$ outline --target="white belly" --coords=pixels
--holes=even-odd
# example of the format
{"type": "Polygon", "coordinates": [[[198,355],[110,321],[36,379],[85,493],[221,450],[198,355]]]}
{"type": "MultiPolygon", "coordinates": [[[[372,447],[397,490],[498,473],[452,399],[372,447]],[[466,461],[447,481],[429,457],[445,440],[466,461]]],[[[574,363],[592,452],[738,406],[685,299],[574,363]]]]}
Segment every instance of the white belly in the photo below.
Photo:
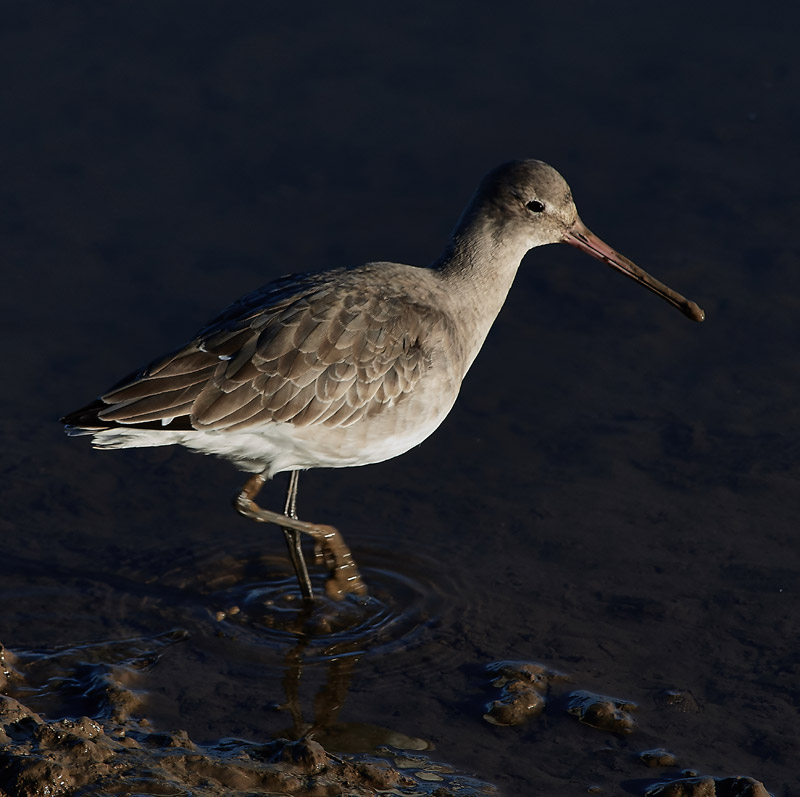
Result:
{"type": "Polygon", "coordinates": [[[400,455],[422,442],[439,426],[449,412],[455,400],[455,395],[443,403],[440,398],[432,407],[421,394],[415,399],[347,427],[328,427],[321,425],[296,426],[290,423],[271,423],[238,431],[177,431],[120,427],[92,432],[94,447],[100,449],[165,446],[178,444],[196,452],[217,455],[230,461],[243,471],[264,473],[269,477],[284,471],[321,467],[352,467],[380,462],[400,455]]]}

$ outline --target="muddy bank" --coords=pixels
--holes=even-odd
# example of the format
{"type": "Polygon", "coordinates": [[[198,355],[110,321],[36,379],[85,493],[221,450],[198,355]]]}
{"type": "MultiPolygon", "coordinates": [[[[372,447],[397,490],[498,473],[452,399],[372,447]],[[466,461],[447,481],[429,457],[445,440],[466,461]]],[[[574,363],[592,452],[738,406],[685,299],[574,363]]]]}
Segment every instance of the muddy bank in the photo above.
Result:
{"type": "MultiPolygon", "coordinates": [[[[365,723],[339,722],[339,706],[335,702],[323,710],[318,697],[314,722],[303,724],[297,694],[287,690],[288,702],[279,708],[295,720],[289,735],[257,743],[231,737],[204,744],[193,741],[187,732],[156,729],[146,715],[150,698],[144,690],[146,676],[169,647],[186,642],[189,634],[179,629],[157,637],[81,645],[47,652],[14,652],[1,648],[4,695],[0,695],[0,792],[17,797],[94,794],[191,794],[205,795],[279,793],[313,797],[329,795],[372,795],[379,792],[440,797],[499,794],[497,787],[446,765],[429,752],[432,743],[365,723]],[[49,708],[49,718],[21,703],[19,698],[49,708]]],[[[485,705],[484,721],[495,726],[523,725],[566,714],[593,729],[620,738],[635,733],[634,703],[570,687],[575,678],[532,662],[495,662],[484,668],[488,686],[501,692],[485,705]]],[[[764,785],[748,777],[717,778],[699,775],[664,748],[636,751],[634,745],[613,767],[625,791],[649,797],[768,797],[764,785]],[[661,774],[645,778],[645,767],[661,774]]],[[[676,710],[675,694],[660,702],[663,709],[676,710]]],[[[346,700],[346,686],[339,682],[335,699],[346,700]]],[[[595,785],[589,792],[605,793],[595,785]]]]}
{"type": "Polygon", "coordinates": [[[93,709],[92,716],[45,718],[9,695],[0,695],[0,793],[18,797],[84,794],[194,794],[209,797],[215,795],[276,793],[317,797],[337,795],[373,795],[378,792],[415,795],[496,795],[496,789],[434,760],[420,752],[430,747],[425,741],[401,736],[382,729],[333,726],[308,729],[297,739],[281,738],[258,744],[228,737],[213,744],[195,744],[185,730],[172,732],[155,729],[142,713],[146,703],[141,672],[155,665],[163,647],[182,641],[187,635],[177,630],[154,640],[126,640],[111,644],[84,645],[48,653],[15,654],[2,649],[3,691],[53,706],[55,699],[72,710],[93,709]],[[348,742],[375,747],[375,754],[328,753],[314,737],[338,739],[337,749],[348,742]]]}

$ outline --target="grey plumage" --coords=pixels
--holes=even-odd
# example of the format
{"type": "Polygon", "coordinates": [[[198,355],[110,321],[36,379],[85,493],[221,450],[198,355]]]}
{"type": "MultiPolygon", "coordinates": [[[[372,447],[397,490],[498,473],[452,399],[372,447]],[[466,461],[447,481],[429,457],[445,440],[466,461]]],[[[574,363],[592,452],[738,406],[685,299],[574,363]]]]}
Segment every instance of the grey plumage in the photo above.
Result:
{"type": "MultiPolygon", "coordinates": [[[[401,267],[394,264],[369,264],[361,268],[283,278],[244,297],[198,333],[189,344],[157,360],[101,396],[91,417],[84,409],[65,419],[66,423],[79,422],[84,429],[160,423],[162,429],[243,430],[271,422],[287,422],[297,426],[346,427],[376,415],[389,406],[401,403],[442,359],[442,345],[459,349],[454,322],[424,289],[411,295],[401,284],[390,289],[392,272],[401,267]]],[[[420,285],[433,273],[420,269],[420,285]]]]}

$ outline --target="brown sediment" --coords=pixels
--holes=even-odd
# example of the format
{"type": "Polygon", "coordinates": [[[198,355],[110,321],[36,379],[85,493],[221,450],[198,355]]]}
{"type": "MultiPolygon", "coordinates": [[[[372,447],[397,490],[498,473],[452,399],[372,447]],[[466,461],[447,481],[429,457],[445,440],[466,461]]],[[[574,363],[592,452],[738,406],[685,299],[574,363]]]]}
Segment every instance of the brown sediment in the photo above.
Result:
{"type": "Polygon", "coordinates": [[[676,756],[670,752],[661,748],[642,751],[639,755],[639,760],[646,766],[653,768],[660,767],[673,767],[678,765],[678,761],[676,756]]]}
{"type": "Polygon", "coordinates": [[[492,682],[493,686],[501,689],[501,697],[487,704],[487,712],[482,716],[485,720],[493,724],[506,726],[522,724],[542,713],[545,707],[547,693],[552,682],[567,679],[563,675],[540,664],[529,662],[502,661],[493,663],[486,668],[489,673],[496,676],[492,682]]]}
{"type": "Polygon", "coordinates": [[[771,797],[763,783],[752,778],[739,776],[735,777],[721,778],[704,776],[702,777],[682,778],[667,782],[657,783],[646,790],[645,797],[771,797]]]}
{"type": "Polygon", "coordinates": [[[654,701],[658,707],[682,713],[698,713],[700,708],[694,696],[688,690],[672,689],[664,689],[657,692],[653,697],[654,701]]]}
{"type": "Polygon", "coordinates": [[[277,739],[264,744],[229,739],[210,745],[194,744],[185,732],[169,733],[149,731],[145,722],[117,724],[85,718],[48,721],[13,698],[0,696],[0,792],[23,797],[44,794],[138,794],[190,793],[199,797],[220,797],[234,793],[262,794],[277,793],[310,797],[345,794],[355,797],[372,797],[376,792],[389,790],[398,795],[434,795],[441,797],[497,795],[495,788],[417,755],[412,758],[387,749],[381,756],[351,756],[331,755],[314,739],[277,739]]]}
{"type": "MultiPolygon", "coordinates": [[[[502,661],[489,665],[486,669],[493,677],[492,686],[502,689],[500,698],[488,704],[484,719],[491,723],[499,725],[519,725],[541,714],[545,710],[546,700],[554,684],[566,682],[571,679],[564,674],[534,662],[502,661]]],[[[583,723],[600,730],[627,734],[633,730],[635,723],[630,713],[637,708],[635,703],[609,697],[584,690],[578,690],[559,696],[558,705],[565,705],[567,713],[578,718],[583,723]]]]}
{"type": "MultiPolygon", "coordinates": [[[[495,725],[520,725],[540,715],[550,704],[562,709],[583,723],[598,730],[630,735],[635,729],[635,722],[631,712],[639,707],[631,701],[620,700],[585,690],[577,690],[562,694],[552,694],[554,685],[572,680],[569,676],[535,662],[513,661],[498,661],[484,668],[492,677],[491,685],[501,689],[501,697],[488,704],[484,719],[495,725]]],[[[684,770],[677,778],[652,782],[643,793],[645,797],[771,797],[761,781],[745,776],[724,777],[700,776],[696,771],[684,770]]],[[[678,689],[663,689],[655,693],[654,700],[657,707],[683,712],[696,712],[700,710],[691,693],[678,689]]],[[[678,767],[678,757],[662,747],[639,752],[637,759],[648,768],[678,767]]],[[[590,786],[589,791],[599,790],[590,786]]]]}
{"type": "Polygon", "coordinates": [[[634,711],[638,707],[635,703],[605,696],[582,690],[578,690],[568,695],[568,703],[567,712],[585,724],[600,730],[626,734],[633,732],[635,721],[630,712],[634,711]]]}
{"type": "Polygon", "coordinates": [[[18,676],[15,667],[17,658],[0,643],[0,689],[5,689],[9,682],[18,676]]]}
{"type": "MultiPolygon", "coordinates": [[[[0,794],[23,796],[84,794],[192,794],[198,797],[222,797],[234,793],[295,795],[305,797],[327,797],[336,793],[364,797],[388,790],[397,795],[435,795],[439,797],[496,796],[496,788],[417,753],[427,743],[383,729],[372,729],[374,738],[385,745],[368,754],[329,753],[313,731],[292,739],[279,738],[263,743],[228,738],[212,744],[193,743],[186,731],[155,731],[147,719],[139,716],[146,702],[136,673],[154,664],[163,648],[187,637],[179,630],[158,636],[76,646],[43,653],[6,654],[3,660],[7,690],[17,696],[0,695],[0,794]],[[84,698],[81,708],[94,711],[94,717],[49,718],[20,701],[49,700],[53,680],[71,684],[84,698]],[[403,744],[415,752],[399,749],[403,744]]],[[[357,730],[332,722],[330,736],[357,730]]],[[[326,711],[334,719],[336,711],[326,711]]]]}

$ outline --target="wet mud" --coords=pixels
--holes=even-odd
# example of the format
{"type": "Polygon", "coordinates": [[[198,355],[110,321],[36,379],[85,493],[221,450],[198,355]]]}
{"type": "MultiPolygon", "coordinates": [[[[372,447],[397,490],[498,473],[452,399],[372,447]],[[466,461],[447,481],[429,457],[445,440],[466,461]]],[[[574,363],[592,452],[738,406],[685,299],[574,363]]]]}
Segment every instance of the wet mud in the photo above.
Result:
{"type": "MultiPolygon", "coordinates": [[[[154,728],[146,715],[150,698],[141,687],[168,647],[185,643],[190,634],[178,629],[155,637],[92,643],[45,651],[11,651],[0,647],[2,674],[0,702],[0,793],[19,796],[105,794],[285,794],[310,796],[395,794],[444,796],[500,794],[496,786],[459,771],[434,757],[431,742],[363,723],[340,723],[338,718],[351,673],[336,667],[334,676],[316,697],[313,723],[303,722],[297,691],[286,684],[300,681],[300,663],[285,683],[287,703],[277,708],[293,719],[289,734],[259,743],[228,737],[209,744],[195,743],[185,730],[170,731],[154,728]],[[49,714],[38,713],[23,701],[49,714]]],[[[533,662],[496,662],[485,667],[492,687],[501,689],[501,697],[489,703],[483,719],[494,725],[516,725],[537,720],[544,711],[566,712],[593,729],[622,734],[632,734],[634,704],[582,690],[558,692],[574,679],[533,662]]],[[[662,771],[662,778],[639,779],[633,792],[652,797],[768,797],[764,785],[749,777],[717,778],[682,769],[676,756],[662,748],[642,751],[637,757],[641,766],[662,771]]]]}
{"type": "Polygon", "coordinates": [[[55,651],[17,654],[2,649],[3,693],[0,697],[0,794],[28,797],[83,794],[172,794],[223,795],[236,793],[305,795],[316,797],[385,793],[416,795],[495,795],[497,790],[421,753],[431,745],[384,729],[328,724],[312,728],[295,728],[298,738],[280,738],[260,744],[229,738],[205,745],[193,742],[186,731],[155,730],[144,715],[146,697],[141,691],[141,673],[156,665],[162,648],[185,640],[186,634],[177,630],[157,638],[91,644],[55,651]],[[49,720],[22,703],[18,698],[46,707],[51,714],[69,713],[70,717],[49,720]],[[341,752],[348,745],[375,750],[373,754],[341,752]],[[338,754],[328,752],[316,738],[336,747],[338,754]],[[61,711],[54,708],[53,701],[61,701],[61,711]]]}
{"type": "MultiPolygon", "coordinates": [[[[285,702],[272,706],[291,723],[269,741],[254,742],[229,736],[208,744],[193,741],[186,730],[157,729],[147,715],[154,698],[144,690],[148,675],[170,648],[190,643],[190,632],[178,628],[158,636],[89,643],[44,650],[13,651],[0,646],[0,793],[19,796],[102,794],[223,794],[368,795],[379,793],[418,795],[499,795],[498,787],[439,760],[430,741],[367,723],[339,721],[359,658],[370,651],[354,651],[354,639],[327,647],[328,678],[314,697],[313,720],[304,720],[300,690],[303,671],[314,660],[301,642],[286,655],[283,682],[285,702]]],[[[489,686],[500,694],[485,705],[484,721],[497,726],[517,726],[570,715],[592,729],[624,736],[637,730],[632,716],[636,703],[574,688],[575,677],[534,662],[499,661],[484,667],[489,686]]],[[[752,778],[701,776],[663,747],[626,755],[628,768],[658,769],[661,777],[631,779],[625,786],[644,797],[767,797],[765,786],[752,778]]],[[[296,617],[268,599],[263,611],[274,614],[273,629],[285,621],[299,640],[312,627],[311,639],[342,632],[318,622],[300,632],[296,617]]],[[[656,711],[684,711],[685,701],[675,689],[652,695],[656,711]]],[[[226,612],[216,614],[219,635],[225,636],[226,612]]],[[[331,610],[323,604],[316,607],[324,616],[331,610]]],[[[341,597],[330,602],[341,608],[341,597]]]]}
{"type": "MultiPolygon", "coordinates": [[[[0,130],[0,323],[4,342],[0,409],[0,639],[6,646],[0,673],[0,791],[5,795],[343,793],[668,796],[800,795],[800,582],[798,430],[800,275],[795,230],[800,222],[793,154],[800,139],[798,7],[742,3],[615,6],[603,3],[411,4],[115,3],[87,5],[30,0],[5,7],[0,34],[4,120],[0,130]],[[493,167],[516,156],[542,158],[565,174],[587,225],[636,262],[704,307],[708,318],[699,326],[600,264],[557,245],[529,254],[449,417],[429,440],[400,458],[371,467],[302,473],[297,516],[341,530],[368,594],[327,594],[325,582],[340,550],[318,565],[306,545],[315,601],[310,610],[299,594],[280,529],[238,516],[230,506],[246,479],[225,463],[171,449],[101,452],[63,435],[57,419],[151,358],[178,345],[234,298],[286,273],[386,259],[423,265],[437,257],[477,179],[493,167]]],[[[281,510],[286,483],[278,478],[258,494],[259,507],[281,510]]]]}
{"type": "Polygon", "coordinates": [[[730,778],[695,777],[686,777],[665,783],[657,784],[644,793],[649,797],[768,797],[768,793],[763,784],[751,778],[742,777],[730,778]]]}

